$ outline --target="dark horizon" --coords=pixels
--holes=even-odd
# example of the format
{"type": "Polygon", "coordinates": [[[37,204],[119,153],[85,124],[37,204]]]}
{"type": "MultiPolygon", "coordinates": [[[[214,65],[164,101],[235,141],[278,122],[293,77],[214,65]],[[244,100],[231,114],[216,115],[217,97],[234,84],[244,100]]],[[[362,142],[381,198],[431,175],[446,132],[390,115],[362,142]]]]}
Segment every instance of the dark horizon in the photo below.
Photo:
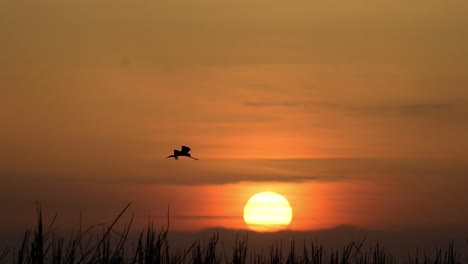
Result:
{"type": "MultiPolygon", "coordinates": [[[[413,227],[393,230],[373,230],[347,225],[342,225],[334,227],[318,230],[301,231],[285,230],[274,232],[257,232],[246,229],[231,229],[220,227],[216,227],[195,231],[172,231],[168,229],[167,241],[169,242],[172,252],[189,250],[195,242],[200,243],[204,248],[213,237],[218,238],[218,250],[222,250],[223,256],[232,255],[236,241],[246,241],[249,254],[268,254],[272,248],[278,247],[284,256],[290,254],[292,243],[294,243],[296,254],[301,257],[304,249],[309,249],[313,245],[317,247],[323,246],[325,254],[334,250],[341,251],[351,243],[363,246],[359,249],[364,252],[374,249],[377,245],[389,256],[393,257],[397,264],[406,261],[409,257],[414,258],[428,257],[434,259],[438,249],[446,251],[453,245],[461,260],[468,260],[468,226],[458,228],[454,227],[422,228],[413,227]]],[[[15,233],[0,237],[0,252],[7,250],[19,249],[25,230],[21,234],[15,233]]],[[[49,221],[44,221],[45,232],[49,232],[49,238],[56,239],[64,238],[66,242],[74,232],[78,229],[65,230],[49,225],[49,221]]],[[[146,228],[139,228],[132,227],[127,238],[129,244],[125,247],[131,248],[131,243],[138,240],[140,232],[145,232],[146,228]]],[[[121,222],[112,229],[118,232],[123,231],[126,223],[121,222]]],[[[95,227],[92,235],[102,234],[105,229],[95,227]]],[[[154,230],[158,233],[167,229],[165,225],[156,226],[154,230]]],[[[107,228],[112,221],[108,221],[103,227],[107,228]]],[[[36,227],[31,227],[34,232],[36,227]]]]}

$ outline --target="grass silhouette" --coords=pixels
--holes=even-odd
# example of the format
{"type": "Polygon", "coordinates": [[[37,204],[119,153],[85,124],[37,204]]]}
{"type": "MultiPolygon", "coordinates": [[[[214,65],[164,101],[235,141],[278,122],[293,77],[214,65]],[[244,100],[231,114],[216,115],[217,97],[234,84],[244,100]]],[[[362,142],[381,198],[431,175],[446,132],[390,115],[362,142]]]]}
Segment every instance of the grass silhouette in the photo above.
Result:
{"type": "MultiPolygon", "coordinates": [[[[397,263],[394,257],[386,253],[384,249],[378,243],[365,251],[362,249],[365,241],[349,242],[341,251],[335,250],[326,251],[323,246],[312,243],[298,251],[293,240],[290,244],[288,253],[283,256],[282,243],[277,242],[271,245],[268,254],[248,251],[248,237],[241,238],[237,235],[232,250],[232,254],[227,255],[224,244],[219,244],[219,233],[212,234],[208,240],[207,244],[203,244],[199,241],[194,241],[189,248],[182,251],[174,251],[168,242],[169,222],[169,211],[166,227],[158,229],[150,222],[145,231],[140,232],[135,244],[129,241],[129,237],[133,216],[128,224],[125,224],[120,232],[116,230],[116,224],[131,205],[130,202],[116,217],[112,224],[97,234],[93,232],[97,225],[92,226],[83,230],[80,226],[77,232],[72,232],[67,239],[56,236],[52,229],[55,221],[56,215],[47,229],[44,229],[41,208],[37,205],[37,225],[34,231],[29,229],[25,233],[18,251],[5,249],[0,252],[0,263],[19,263],[42,264],[46,263],[59,264],[71,264],[92,263],[99,264],[122,263],[149,264],[169,264],[176,263],[213,264],[224,263],[241,264],[248,263],[261,264],[265,263],[276,264],[284,263],[291,264],[301,263],[308,264],[342,264],[353,263],[364,264],[397,263]]],[[[409,256],[404,263],[417,264],[437,264],[468,263],[468,260],[461,260],[461,254],[455,248],[452,241],[446,249],[436,248],[434,257],[420,256],[417,250],[415,256],[409,256]]]]}

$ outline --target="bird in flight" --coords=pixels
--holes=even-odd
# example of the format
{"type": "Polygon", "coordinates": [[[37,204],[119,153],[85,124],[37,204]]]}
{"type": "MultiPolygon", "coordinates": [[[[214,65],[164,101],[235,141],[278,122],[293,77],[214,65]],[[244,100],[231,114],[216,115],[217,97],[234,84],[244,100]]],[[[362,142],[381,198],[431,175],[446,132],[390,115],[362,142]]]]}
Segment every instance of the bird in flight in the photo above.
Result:
{"type": "Polygon", "coordinates": [[[191,149],[190,148],[186,146],[182,146],[181,151],[174,149],[174,153],[173,155],[169,155],[166,159],[168,158],[172,158],[172,157],[176,160],[178,160],[178,157],[181,156],[185,156],[193,159],[198,160],[197,158],[191,156],[191,154],[189,153],[191,149]]]}

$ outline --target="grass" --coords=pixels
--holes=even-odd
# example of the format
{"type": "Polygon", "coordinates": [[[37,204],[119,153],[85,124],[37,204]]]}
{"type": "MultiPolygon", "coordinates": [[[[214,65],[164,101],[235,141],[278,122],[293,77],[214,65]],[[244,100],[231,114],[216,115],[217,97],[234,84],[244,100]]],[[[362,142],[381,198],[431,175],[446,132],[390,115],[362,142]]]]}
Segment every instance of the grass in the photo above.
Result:
{"type": "MultiPolygon", "coordinates": [[[[6,250],[0,251],[0,263],[37,264],[49,263],[54,264],[76,264],[87,263],[106,264],[114,263],[157,264],[181,263],[210,264],[226,263],[239,264],[249,263],[258,264],[268,263],[273,264],[285,263],[290,264],[300,263],[309,264],[345,264],[349,263],[372,264],[397,263],[395,258],[385,252],[384,248],[377,244],[363,251],[365,241],[349,242],[342,250],[325,250],[323,246],[311,243],[297,250],[294,240],[290,243],[288,253],[284,254],[282,242],[270,245],[268,254],[248,251],[248,237],[241,238],[237,237],[230,254],[219,240],[219,233],[214,233],[204,245],[199,241],[195,241],[185,250],[174,251],[168,242],[169,218],[165,228],[156,229],[152,223],[148,224],[146,230],[140,233],[136,241],[130,241],[129,236],[133,218],[118,231],[116,229],[116,224],[132,203],[129,203],[114,220],[112,224],[98,233],[93,232],[98,226],[92,226],[83,230],[80,226],[77,232],[72,232],[67,239],[55,235],[52,228],[55,221],[55,216],[48,228],[44,228],[41,209],[37,206],[37,225],[35,230],[26,230],[18,250],[6,250]]],[[[420,256],[416,249],[416,256],[408,256],[404,263],[416,264],[425,263],[437,264],[468,263],[468,259],[462,261],[460,252],[456,250],[452,241],[446,249],[436,248],[434,258],[424,255],[420,256]]]]}

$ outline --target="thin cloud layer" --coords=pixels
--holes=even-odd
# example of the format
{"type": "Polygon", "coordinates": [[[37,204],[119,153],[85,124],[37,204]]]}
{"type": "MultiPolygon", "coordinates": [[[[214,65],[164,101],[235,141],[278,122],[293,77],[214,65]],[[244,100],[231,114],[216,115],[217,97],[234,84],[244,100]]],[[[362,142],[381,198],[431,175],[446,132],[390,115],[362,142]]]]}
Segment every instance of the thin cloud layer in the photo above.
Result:
{"type": "Polygon", "coordinates": [[[360,104],[324,102],[301,100],[295,101],[249,101],[244,104],[250,107],[296,107],[319,108],[330,110],[334,110],[349,113],[368,115],[406,115],[410,116],[427,115],[462,114],[468,110],[468,104],[464,103],[437,102],[431,103],[416,102],[410,103],[402,103],[398,104],[396,103],[366,104],[360,104]]]}
{"type": "Polygon", "coordinates": [[[272,182],[297,183],[304,182],[332,182],[353,181],[369,179],[383,179],[387,177],[396,178],[401,177],[425,180],[432,177],[445,177],[452,180],[460,179],[468,175],[468,167],[464,161],[405,160],[385,159],[309,159],[287,160],[205,160],[195,161],[182,159],[178,161],[167,160],[141,164],[139,169],[137,163],[129,167],[116,165],[112,169],[90,172],[77,168],[62,169],[60,174],[42,173],[37,169],[37,173],[2,173],[10,177],[3,177],[2,181],[5,185],[17,183],[39,183],[43,181],[52,181],[57,185],[64,183],[81,183],[150,184],[191,185],[211,185],[247,182],[265,183],[272,182]]]}

